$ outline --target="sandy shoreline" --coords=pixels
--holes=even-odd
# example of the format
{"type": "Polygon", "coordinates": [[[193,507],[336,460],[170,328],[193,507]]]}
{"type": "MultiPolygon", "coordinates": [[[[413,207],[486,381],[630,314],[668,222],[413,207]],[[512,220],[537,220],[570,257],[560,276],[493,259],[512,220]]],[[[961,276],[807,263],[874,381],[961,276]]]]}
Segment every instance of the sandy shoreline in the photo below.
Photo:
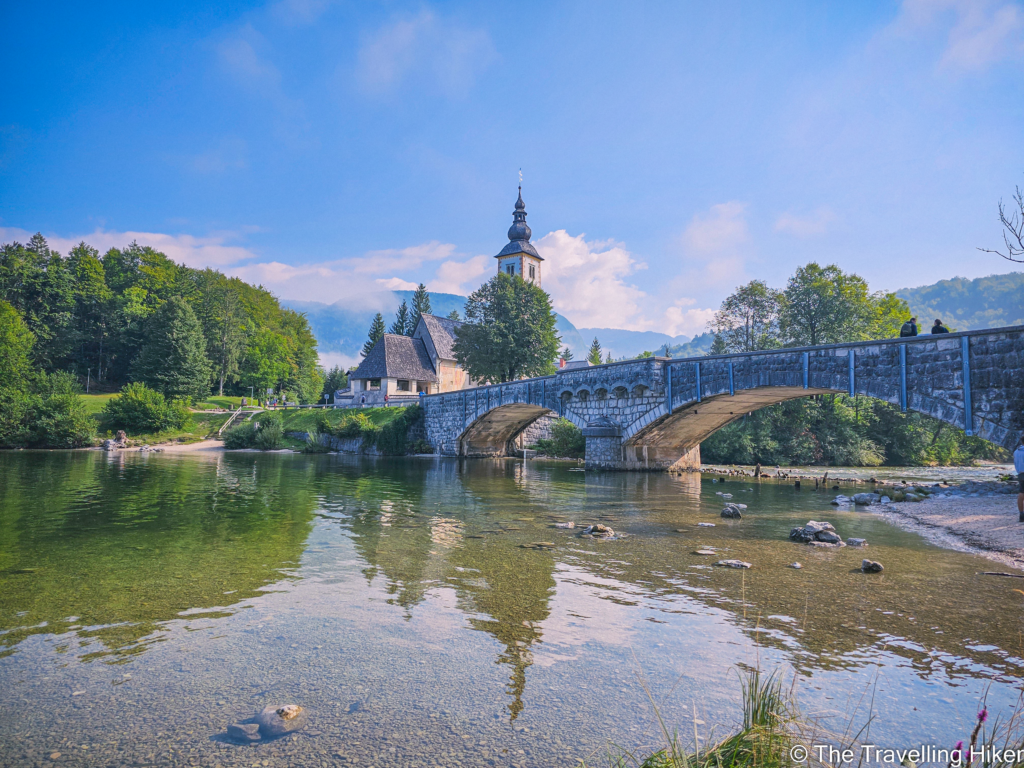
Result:
{"type": "Polygon", "coordinates": [[[976,553],[1004,565],[1024,570],[1024,523],[1019,522],[1015,494],[990,497],[929,498],[919,502],[892,503],[869,507],[892,523],[904,529],[920,534],[933,543],[946,548],[976,553]]]}
{"type": "Polygon", "coordinates": [[[165,443],[154,445],[153,448],[158,448],[161,452],[168,453],[195,453],[202,452],[221,451],[225,450],[223,441],[217,440],[203,440],[198,442],[183,444],[185,443],[165,443]]]}

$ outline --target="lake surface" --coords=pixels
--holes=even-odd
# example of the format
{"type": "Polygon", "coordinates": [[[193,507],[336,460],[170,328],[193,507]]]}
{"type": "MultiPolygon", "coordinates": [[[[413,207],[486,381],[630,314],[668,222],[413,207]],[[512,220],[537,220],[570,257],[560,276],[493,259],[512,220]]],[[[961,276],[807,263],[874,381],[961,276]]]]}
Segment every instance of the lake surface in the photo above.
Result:
{"type": "Polygon", "coordinates": [[[802,709],[839,731],[874,714],[868,740],[889,746],[951,745],[968,734],[985,690],[993,713],[1008,714],[1016,700],[1024,661],[1021,580],[978,575],[1006,568],[972,555],[941,550],[865,511],[836,511],[830,493],[741,479],[712,484],[710,476],[583,472],[564,464],[504,460],[386,459],[288,454],[106,454],[94,452],[0,453],[0,765],[449,766],[606,764],[610,747],[655,747],[661,740],[642,676],[667,723],[684,734],[723,736],[739,720],[738,666],[787,669],[802,709]],[[271,703],[307,706],[312,724],[298,736],[249,746],[229,743],[224,729],[271,703]],[[843,537],[866,537],[870,549],[819,550],[787,541],[789,529],[811,519],[831,521],[843,537]],[[551,526],[563,520],[606,523],[629,537],[602,542],[551,526]],[[722,520],[720,491],[750,507],[742,521],[722,520]],[[856,570],[865,555],[885,563],[885,573],[869,576],[856,570]],[[711,567],[719,557],[751,561],[749,571],[711,567]],[[717,549],[716,558],[692,554],[703,546],[717,549]],[[535,542],[553,542],[552,549],[523,548],[535,542]]]}

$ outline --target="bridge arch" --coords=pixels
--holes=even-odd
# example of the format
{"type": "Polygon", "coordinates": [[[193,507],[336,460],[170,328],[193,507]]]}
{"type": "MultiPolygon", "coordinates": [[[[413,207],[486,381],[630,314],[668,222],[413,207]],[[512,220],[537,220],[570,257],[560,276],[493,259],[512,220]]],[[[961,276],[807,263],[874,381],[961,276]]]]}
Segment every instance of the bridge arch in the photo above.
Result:
{"type": "MultiPolygon", "coordinates": [[[[513,403],[495,407],[470,423],[458,438],[458,456],[496,456],[505,455],[510,443],[533,423],[545,416],[559,416],[556,412],[542,405],[526,403],[513,403]]],[[[572,414],[565,414],[567,418],[581,428],[585,426],[572,414]]]]}

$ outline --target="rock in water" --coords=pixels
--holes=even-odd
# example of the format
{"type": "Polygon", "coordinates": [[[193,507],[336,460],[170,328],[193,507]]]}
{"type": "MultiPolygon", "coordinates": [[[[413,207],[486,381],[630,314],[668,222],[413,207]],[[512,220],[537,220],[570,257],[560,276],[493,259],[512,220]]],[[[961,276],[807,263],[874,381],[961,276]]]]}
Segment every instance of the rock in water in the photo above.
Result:
{"type": "Polygon", "coordinates": [[[743,518],[741,511],[736,505],[728,504],[721,512],[721,518],[739,519],[743,518]]]}
{"type": "Polygon", "coordinates": [[[243,742],[252,742],[259,741],[261,738],[259,731],[260,726],[254,722],[249,724],[233,724],[228,726],[227,733],[230,738],[243,742]]]}
{"type": "Polygon", "coordinates": [[[614,531],[611,527],[600,524],[593,524],[584,529],[583,533],[598,537],[610,537],[615,535],[614,531]]]}
{"type": "Polygon", "coordinates": [[[793,562],[795,563],[791,563],[788,567],[794,569],[802,569],[803,566],[798,562],[793,562]]]}
{"type": "Polygon", "coordinates": [[[697,524],[698,527],[706,527],[704,528],[711,527],[715,527],[715,524],[711,523],[706,523],[702,522],[697,524]]]}
{"type": "Polygon", "coordinates": [[[816,541],[834,544],[841,543],[842,540],[840,536],[833,531],[822,530],[816,533],[815,538],[816,541]]]}
{"type": "Polygon", "coordinates": [[[555,523],[554,527],[561,529],[573,529],[575,526],[574,522],[570,521],[568,522],[555,523]]]}
{"type": "Polygon", "coordinates": [[[283,706],[266,706],[257,717],[260,733],[265,737],[272,738],[299,730],[306,726],[308,721],[307,710],[297,705],[292,704],[283,706]]]}
{"type": "Polygon", "coordinates": [[[865,539],[861,538],[851,538],[846,541],[850,546],[859,547],[866,547],[867,543],[865,539]]]}
{"type": "Polygon", "coordinates": [[[704,549],[698,549],[692,553],[696,555],[709,556],[717,554],[714,550],[704,549]]]}
{"type": "Polygon", "coordinates": [[[715,563],[716,566],[740,569],[748,569],[752,567],[752,564],[736,559],[730,559],[728,560],[720,560],[715,563]]]}
{"type": "Polygon", "coordinates": [[[867,559],[862,560],[861,570],[866,573],[879,573],[885,569],[881,563],[867,559]]]}
{"type": "Polygon", "coordinates": [[[869,505],[879,503],[881,497],[879,494],[869,493],[858,493],[851,498],[855,505],[869,505]]]}

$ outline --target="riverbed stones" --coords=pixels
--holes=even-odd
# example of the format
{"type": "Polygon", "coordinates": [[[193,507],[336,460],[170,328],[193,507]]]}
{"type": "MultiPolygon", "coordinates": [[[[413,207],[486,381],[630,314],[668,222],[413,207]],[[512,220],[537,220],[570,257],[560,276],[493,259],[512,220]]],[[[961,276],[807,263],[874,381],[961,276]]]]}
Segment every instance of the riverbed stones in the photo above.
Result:
{"type": "Polygon", "coordinates": [[[583,534],[601,538],[612,537],[615,535],[615,531],[611,527],[601,524],[593,524],[584,529],[583,534]]]}
{"type": "Polygon", "coordinates": [[[721,510],[721,518],[734,519],[742,519],[742,513],[737,505],[729,504],[721,510]]]}
{"type": "Polygon", "coordinates": [[[567,522],[559,522],[554,524],[554,527],[560,529],[570,529],[570,530],[575,528],[575,523],[571,521],[567,522]]]}
{"type": "Polygon", "coordinates": [[[227,729],[227,733],[229,737],[237,741],[244,742],[253,742],[258,741],[262,738],[259,731],[260,727],[258,723],[239,723],[229,725],[227,729]]]}
{"type": "Polygon", "coordinates": [[[798,562],[790,563],[787,567],[798,570],[803,568],[802,564],[798,562]]]}
{"type": "Polygon", "coordinates": [[[831,505],[836,506],[847,505],[853,503],[853,500],[849,497],[845,495],[839,494],[832,500],[831,505]]]}
{"type": "Polygon", "coordinates": [[[715,524],[711,523],[702,522],[697,524],[698,527],[702,527],[706,528],[715,527],[715,524]]]}
{"type": "Polygon", "coordinates": [[[865,539],[861,538],[847,538],[847,545],[855,547],[867,547],[868,545],[865,539]]]}
{"type": "Polygon", "coordinates": [[[883,565],[879,562],[865,559],[862,561],[861,570],[865,573],[881,573],[884,569],[883,565]]]}
{"type": "Polygon", "coordinates": [[[693,554],[697,555],[706,556],[712,556],[718,554],[714,550],[708,549],[702,549],[694,550],[693,554]]]}
{"type": "Polygon", "coordinates": [[[879,494],[871,493],[858,493],[853,496],[852,500],[855,505],[863,505],[863,506],[876,504],[880,502],[881,497],[879,494]]]}
{"type": "Polygon", "coordinates": [[[724,567],[738,569],[748,569],[752,567],[752,564],[738,559],[727,559],[718,561],[713,565],[720,567],[724,567]]]}
{"type": "Polygon", "coordinates": [[[304,728],[308,722],[307,710],[298,705],[290,704],[281,706],[267,706],[257,716],[258,729],[264,738],[275,738],[304,728]]]}

